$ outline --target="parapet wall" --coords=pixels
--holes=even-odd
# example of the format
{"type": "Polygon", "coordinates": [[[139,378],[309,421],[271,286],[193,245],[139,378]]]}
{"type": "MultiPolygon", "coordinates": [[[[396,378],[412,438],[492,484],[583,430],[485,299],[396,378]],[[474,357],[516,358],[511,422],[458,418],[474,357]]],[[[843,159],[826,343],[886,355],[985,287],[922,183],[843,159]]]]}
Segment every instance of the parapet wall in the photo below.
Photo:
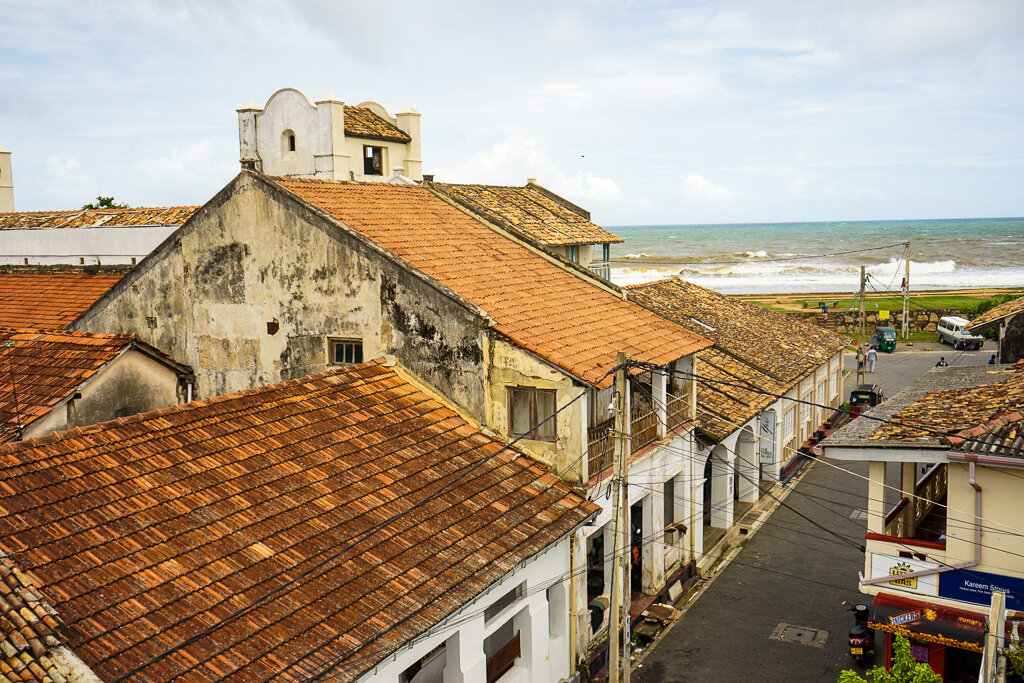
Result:
{"type": "MultiPolygon", "coordinates": [[[[859,328],[859,311],[829,311],[827,322],[823,322],[821,311],[795,313],[809,321],[845,334],[856,334],[859,328]]],[[[946,316],[963,316],[963,311],[959,309],[912,309],[908,313],[908,324],[910,332],[934,332],[940,318],[946,316]]],[[[876,310],[865,310],[865,329],[868,334],[872,333],[877,325],[888,325],[900,330],[902,323],[902,310],[889,312],[889,319],[882,319],[880,312],[876,310]]]]}

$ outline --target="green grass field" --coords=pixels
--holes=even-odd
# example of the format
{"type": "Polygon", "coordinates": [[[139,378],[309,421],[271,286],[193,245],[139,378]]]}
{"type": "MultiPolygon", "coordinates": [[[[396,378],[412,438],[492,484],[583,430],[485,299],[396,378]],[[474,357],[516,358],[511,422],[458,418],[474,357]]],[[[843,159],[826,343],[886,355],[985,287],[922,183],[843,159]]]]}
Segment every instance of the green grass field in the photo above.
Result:
{"type": "MultiPolygon", "coordinates": [[[[912,297],[910,306],[915,309],[968,309],[987,299],[987,297],[980,297],[960,295],[925,295],[912,297]]],[[[865,308],[872,310],[895,310],[902,311],[903,303],[902,297],[881,297],[875,298],[868,296],[865,299],[865,308]]],[[[857,306],[856,300],[850,298],[839,299],[836,306],[836,300],[825,301],[832,310],[846,310],[857,306]]],[[[803,299],[804,308],[817,308],[821,298],[803,299]]]]}

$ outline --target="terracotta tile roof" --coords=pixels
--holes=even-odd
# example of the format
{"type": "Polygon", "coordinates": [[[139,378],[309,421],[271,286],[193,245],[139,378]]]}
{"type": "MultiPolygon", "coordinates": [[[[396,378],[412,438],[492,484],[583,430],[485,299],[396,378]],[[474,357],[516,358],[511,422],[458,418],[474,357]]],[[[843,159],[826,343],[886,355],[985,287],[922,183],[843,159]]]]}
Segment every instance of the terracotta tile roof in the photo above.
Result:
{"type": "Polygon", "coordinates": [[[624,242],[621,238],[593,223],[585,216],[553,198],[535,185],[518,187],[438,183],[431,183],[430,187],[442,195],[448,197],[490,221],[516,229],[537,243],[544,246],[564,246],[624,242]]]}
{"type": "Polygon", "coordinates": [[[719,442],[773,403],[776,395],[785,393],[787,386],[752,367],[715,348],[699,352],[697,371],[697,427],[719,442]]]}
{"type": "Polygon", "coordinates": [[[18,425],[26,426],[46,414],[77,391],[81,385],[131,345],[146,346],[132,335],[121,335],[0,329],[0,442],[18,437],[18,425]]]}
{"type": "Polygon", "coordinates": [[[107,271],[94,273],[88,268],[61,267],[53,268],[25,266],[0,268],[0,327],[54,329],[69,324],[121,279],[122,274],[107,271]]]}
{"type": "Polygon", "coordinates": [[[1024,311],[1024,297],[1020,297],[1003,303],[989,310],[970,323],[969,328],[972,331],[976,331],[983,327],[991,324],[1006,316],[1024,311]]]}
{"type": "Polygon", "coordinates": [[[48,655],[48,651],[62,644],[60,639],[63,626],[56,611],[21,570],[13,562],[7,555],[0,553],[0,683],[20,683],[24,681],[35,681],[41,683],[63,683],[67,680],[48,655]]]}
{"type": "Polygon", "coordinates": [[[14,554],[51,598],[66,625],[66,643],[106,681],[145,666],[127,680],[153,682],[290,680],[329,669],[333,680],[349,681],[461,607],[506,574],[571,531],[598,510],[539,464],[484,434],[391,369],[370,363],[0,446],[0,547],[14,554]]]}
{"type": "Polygon", "coordinates": [[[80,210],[0,213],[0,230],[7,229],[78,228],[105,227],[174,226],[183,224],[200,207],[196,206],[174,207],[80,210]]]}
{"type": "Polygon", "coordinates": [[[644,306],[711,340],[719,347],[787,383],[787,388],[821,366],[850,343],[849,339],[787,314],[768,310],[675,277],[669,279],[626,287],[629,297],[644,306]]]}
{"type": "Polygon", "coordinates": [[[365,107],[344,105],[344,123],[346,136],[404,143],[410,142],[411,138],[403,131],[365,107]]]}
{"type": "MultiPolygon", "coordinates": [[[[998,416],[1024,410],[1024,362],[1010,367],[1006,378],[991,384],[947,390],[931,391],[902,408],[892,419],[901,424],[881,423],[868,438],[875,440],[918,441],[928,440],[935,441],[940,437],[934,432],[957,433],[972,426],[987,424],[998,416]]],[[[1005,369],[992,372],[1003,373],[1005,369]]]]}
{"type": "Polygon", "coordinates": [[[946,441],[959,451],[978,454],[1020,458],[1024,457],[1024,416],[1018,411],[994,418],[988,422],[945,437],[946,441]]]}
{"type": "Polygon", "coordinates": [[[496,330],[509,340],[584,380],[610,386],[612,379],[604,375],[615,365],[617,351],[624,351],[635,359],[663,365],[711,345],[706,339],[584,280],[538,254],[498,234],[479,221],[433,195],[426,187],[284,178],[270,179],[331,215],[479,307],[497,321],[496,330]]]}

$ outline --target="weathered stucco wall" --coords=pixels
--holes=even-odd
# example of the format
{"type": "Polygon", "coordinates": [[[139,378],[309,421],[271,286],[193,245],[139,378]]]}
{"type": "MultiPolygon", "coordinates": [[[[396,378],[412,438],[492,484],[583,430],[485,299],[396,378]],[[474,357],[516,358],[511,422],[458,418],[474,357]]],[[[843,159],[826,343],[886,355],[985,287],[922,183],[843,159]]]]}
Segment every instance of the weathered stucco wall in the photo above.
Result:
{"type": "Polygon", "coordinates": [[[327,368],[329,338],[362,339],[365,360],[384,353],[394,353],[400,363],[484,422],[483,350],[487,320],[363,240],[352,235],[254,175],[242,174],[205,206],[182,229],[72,326],[77,330],[133,333],[195,369],[198,398],[313,374],[327,368]]]}
{"type": "MultiPolygon", "coordinates": [[[[514,387],[533,387],[539,389],[552,389],[556,391],[556,409],[566,405],[578,397],[583,388],[566,375],[521,349],[497,338],[489,345],[488,392],[488,426],[503,437],[510,438],[508,389],[514,387]]],[[[585,424],[585,400],[577,400],[556,416],[556,441],[523,439],[515,445],[550,466],[562,479],[574,484],[582,484],[586,434],[585,424]]]]}

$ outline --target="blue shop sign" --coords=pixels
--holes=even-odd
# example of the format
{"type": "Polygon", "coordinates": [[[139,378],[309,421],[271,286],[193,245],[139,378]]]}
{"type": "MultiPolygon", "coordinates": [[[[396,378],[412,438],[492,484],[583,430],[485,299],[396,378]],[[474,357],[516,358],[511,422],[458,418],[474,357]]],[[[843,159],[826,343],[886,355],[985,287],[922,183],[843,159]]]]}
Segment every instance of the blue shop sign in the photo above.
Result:
{"type": "Polygon", "coordinates": [[[968,570],[954,570],[940,574],[938,592],[940,597],[987,606],[991,604],[991,595],[994,590],[1006,592],[1006,608],[1010,610],[1024,610],[1024,579],[968,570]]]}

